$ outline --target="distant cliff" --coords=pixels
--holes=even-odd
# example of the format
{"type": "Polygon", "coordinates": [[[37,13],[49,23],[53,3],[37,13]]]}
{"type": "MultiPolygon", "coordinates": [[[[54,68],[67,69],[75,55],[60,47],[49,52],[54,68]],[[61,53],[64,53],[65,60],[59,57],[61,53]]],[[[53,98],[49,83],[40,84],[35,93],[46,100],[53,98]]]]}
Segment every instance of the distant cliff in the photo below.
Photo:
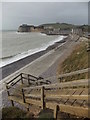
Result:
{"type": "Polygon", "coordinates": [[[24,24],[23,23],[20,27],[19,25],[18,32],[43,32],[44,31],[44,27],[42,26],[36,26],[24,24]]]}

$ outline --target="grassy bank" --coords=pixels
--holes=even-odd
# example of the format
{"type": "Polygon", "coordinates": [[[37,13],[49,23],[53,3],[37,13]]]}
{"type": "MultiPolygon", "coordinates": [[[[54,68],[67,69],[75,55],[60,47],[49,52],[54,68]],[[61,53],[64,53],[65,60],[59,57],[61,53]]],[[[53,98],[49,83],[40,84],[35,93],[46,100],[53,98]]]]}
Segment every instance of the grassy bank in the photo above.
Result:
{"type": "Polygon", "coordinates": [[[16,107],[6,107],[2,109],[2,120],[7,120],[8,118],[12,118],[13,119],[14,118],[19,119],[17,118],[22,118],[24,120],[27,118],[31,118],[32,119],[33,118],[33,114],[31,113],[27,113],[27,112],[16,107]]]}
{"type": "Polygon", "coordinates": [[[56,29],[60,28],[62,30],[66,30],[64,29],[70,30],[74,28],[75,30],[75,28],[79,28],[83,30],[85,32],[89,31],[88,30],[88,25],[77,25],[65,23],[46,23],[48,24],[43,24],[39,26],[50,27],[52,27],[56,29]]]}
{"type": "MultiPolygon", "coordinates": [[[[57,71],[58,76],[59,75],[65,73],[73,72],[74,71],[83,69],[88,68],[88,56],[87,47],[88,41],[81,41],[80,44],[75,47],[75,49],[67,59],[65,59],[65,60],[61,65],[60,63],[57,71]]],[[[84,79],[88,77],[88,75],[86,74],[80,74],[82,75],[72,76],[66,79],[70,80],[79,79],[84,79]]]]}
{"type": "MultiPolygon", "coordinates": [[[[34,114],[31,112],[31,110],[28,112],[20,109],[16,107],[6,107],[2,109],[2,120],[12,119],[16,119],[16,120],[20,118],[20,119],[25,120],[29,120],[27,119],[31,120],[34,120],[35,118],[34,114]]],[[[48,109],[43,109],[45,110],[41,110],[37,117],[37,120],[52,120],[53,118],[53,111],[48,109]]]]}

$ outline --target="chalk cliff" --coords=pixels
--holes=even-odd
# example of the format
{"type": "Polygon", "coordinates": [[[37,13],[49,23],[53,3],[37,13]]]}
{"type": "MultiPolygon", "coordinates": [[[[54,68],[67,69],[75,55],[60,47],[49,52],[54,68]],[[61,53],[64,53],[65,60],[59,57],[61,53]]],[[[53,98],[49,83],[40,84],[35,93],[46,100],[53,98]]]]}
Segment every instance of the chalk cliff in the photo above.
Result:
{"type": "Polygon", "coordinates": [[[19,25],[18,32],[43,32],[44,31],[44,27],[42,26],[36,26],[24,24],[20,26],[19,25]]]}

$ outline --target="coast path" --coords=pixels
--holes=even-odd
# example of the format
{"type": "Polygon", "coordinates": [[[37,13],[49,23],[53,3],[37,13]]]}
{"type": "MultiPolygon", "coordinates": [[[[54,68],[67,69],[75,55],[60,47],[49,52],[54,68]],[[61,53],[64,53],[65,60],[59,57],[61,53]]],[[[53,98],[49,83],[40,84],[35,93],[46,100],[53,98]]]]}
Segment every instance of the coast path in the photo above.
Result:
{"type": "MultiPolygon", "coordinates": [[[[27,65],[13,73],[7,77],[2,80],[3,90],[5,87],[4,82],[9,80],[13,78],[19,74],[22,73],[31,74],[37,76],[48,77],[57,75],[56,74],[57,67],[60,61],[60,63],[69,55],[70,55],[75,46],[75,45],[79,44],[79,41],[75,42],[78,38],[76,35],[72,40],[71,37],[68,37],[66,42],[61,46],[61,44],[58,48],[54,48],[56,49],[50,51],[37,59],[27,65]]],[[[50,81],[53,83],[57,81],[55,80],[50,81]]]]}
{"type": "MultiPolygon", "coordinates": [[[[32,75],[46,77],[55,76],[56,74],[58,64],[62,63],[64,59],[65,60],[66,59],[68,55],[70,55],[73,50],[74,49],[76,45],[80,43],[80,41],[75,42],[77,39],[77,37],[74,37],[74,39],[71,39],[69,36],[67,39],[67,42],[63,44],[63,45],[56,48],[55,49],[50,51],[37,59],[27,65],[20,69],[15,72],[7,77],[0,81],[0,98],[3,98],[1,99],[0,100],[0,104],[2,101],[3,105],[3,106],[7,106],[10,105],[10,101],[7,100],[7,93],[3,90],[5,90],[5,81],[7,81],[13,78],[19,74],[23,72],[23,73],[32,74],[32,75]]],[[[51,82],[54,83],[59,82],[55,79],[51,79],[51,82]]]]}

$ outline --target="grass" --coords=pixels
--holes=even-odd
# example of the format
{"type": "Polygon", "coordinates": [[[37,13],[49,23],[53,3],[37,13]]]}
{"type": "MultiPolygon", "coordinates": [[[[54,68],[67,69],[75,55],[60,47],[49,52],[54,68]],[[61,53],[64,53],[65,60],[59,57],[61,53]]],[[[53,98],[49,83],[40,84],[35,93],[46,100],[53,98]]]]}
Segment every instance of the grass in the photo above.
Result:
{"type": "Polygon", "coordinates": [[[76,28],[76,26],[71,24],[63,23],[49,23],[47,24],[41,24],[46,27],[47,27],[51,26],[56,29],[60,28],[61,29],[66,29],[71,30],[72,28],[76,28]]]}
{"type": "MultiPolygon", "coordinates": [[[[24,111],[16,107],[6,107],[2,109],[2,120],[16,119],[17,120],[19,118],[23,120],[34,120],[35,118],[34,119],[34,114],[33,114],[29,112],[24,111]]],[[[36,119],[39,120],[53,120],[53,114],[52,110],[46,109],[42,110],[41,111],[38,116],[40,116],[36,119]]]]}
{"type": "Polygon", "coordinates": [[[79,28],[83,30],[84,32],[88,32],[89,28],[89,26],[87,25],[77,25],[65,23],[49,23],[40,25],[41,27],[42,25],[46,27],[47,27],[51,26],[56,29],[61,28],[59,29],[66,30],[71,30],[73,28],[79,28]]]}
{"type": "Polygon", "coordinates": [[[54,118],[53,119],[53,114],[52,110],[46,109],[42,110],[39,114],[39,116],[38,120],[53,120],[54,118]]]}
{"type": "Polygon", "coordinates": [[[22,118],[24,120],[27,118],[33,118],[33,115],[30,114],[25,111],[22,110],[16,107],[6,107],[2,109],[2,120],[7,120],[7,118],[12,118],[10,119],[17,118],[15,119],[19,118],[22,118]]]}
{"type": "MultiPolygon", "coordinates": [[[[59,65],[57,72],[58,76],[60,74],[67,73],[82,69],[88,68],[88,57],[87,46],[87,42],[86,41],[82,41],[79,45],[77,45],[75,49],[67,59],[65,59],[65,61],[61,64],[63,65],[59,65]]],[[[67,77],[67,80],[80,79],[84,79],[88,77],[88,74],[80,74],[82,75],[77,75],[69,77],[67,77]]]]}

